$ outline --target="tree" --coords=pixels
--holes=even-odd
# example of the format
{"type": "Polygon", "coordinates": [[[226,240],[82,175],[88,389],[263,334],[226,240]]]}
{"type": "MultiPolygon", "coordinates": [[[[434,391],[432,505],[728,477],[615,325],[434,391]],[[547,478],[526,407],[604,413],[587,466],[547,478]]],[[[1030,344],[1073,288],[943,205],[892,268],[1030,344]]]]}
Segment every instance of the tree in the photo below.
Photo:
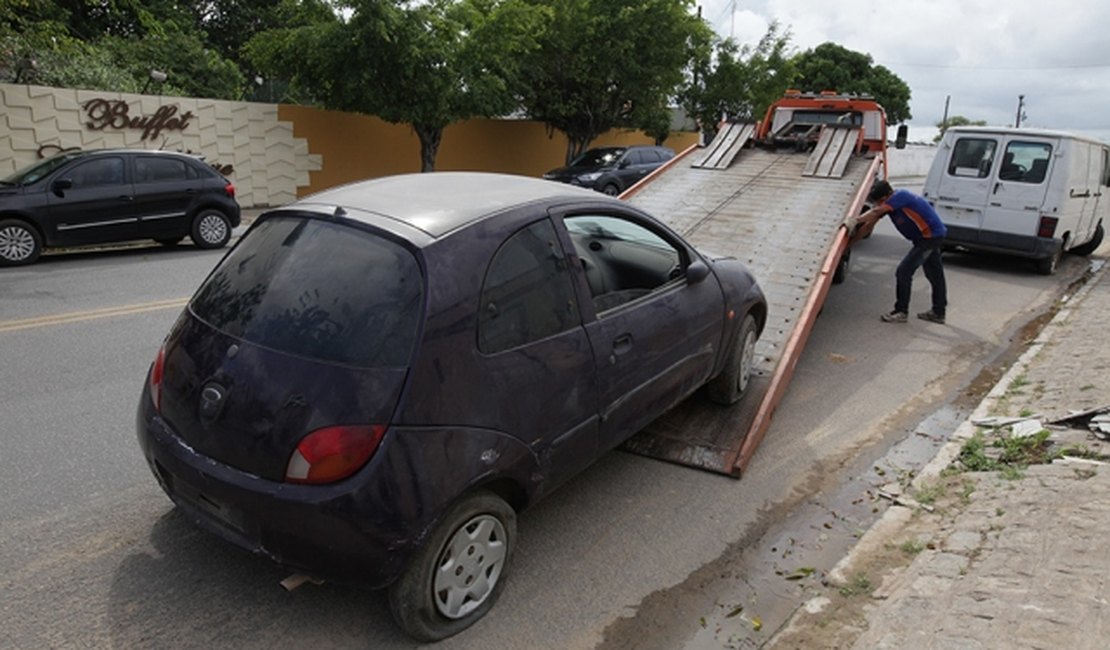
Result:
{"type": "Polygon", "coordinates": [[[787,54],[790,35],[781,31],[778,23],[772,23],[765,34],[755,46],[739,46],[733,39],[717,40],[714,44],[700,47],[691,68],[688,81],[681,94],[682,104],[690,116],[695,118],[704,133],[710,138],[715,134],[718,122],[724,117],[742,120],[759,120],[770,104],[782,95],[791,85],[795,75],[794,62],[787,54]]]}
{"type": "Polygon", "coordinates": [[[852,51],[832,43],[824,43],[795,57],[798,74],[798,87],[808,91],[835,90],[842,93],[868,94],[874,97],[886,110],[888,124],[897,124],[911,119],[909,107],[911,92],[907,84],[887,68],[874,64],[871,55],[852,51]]]}
{"type": "Polygon", "coordinates": [[[415,1],[348,0],[345,6],[351,11],[349,19],[335,17],[302,27],[260,33],[246,45],[245,54],[259,69],[273,73],[289,72],[294,86],[311,94],[328,108],[376,115],[389,122],[411,124],[421,143],[421,170],[432,172],[443,128],[459,120],[504,115],[515,109],[523,76],[522,61],[537,44],[532,35],[541,30],[549,12],[518,0],[447,0],[415,1]]]}
{"type": "Polygon", "coordinates": [[[692,0],[527,0],[534,5],[551,8],[553,17],[539,37],[540,47],[532,51],[526,65],[530,77],[521,97],[526,114],[567,135],[567,163],[583,151],[597,136],[613,128],[649,125],[658,137],[660,108],[669,102],[683,80],[683,72],[699,39],[704,39],[710,28],[691,12],[692,0]]]}
{"type": "Polygon", "coordinates": [[[941,140],[948,128],[960,126],[986,126],[986,120],[972,120],[960,115],[953,115],[946,120],[938,121],[935,126],[939,129],[939,133],[934,137],[933,142],[938,142],[941,140]]]}

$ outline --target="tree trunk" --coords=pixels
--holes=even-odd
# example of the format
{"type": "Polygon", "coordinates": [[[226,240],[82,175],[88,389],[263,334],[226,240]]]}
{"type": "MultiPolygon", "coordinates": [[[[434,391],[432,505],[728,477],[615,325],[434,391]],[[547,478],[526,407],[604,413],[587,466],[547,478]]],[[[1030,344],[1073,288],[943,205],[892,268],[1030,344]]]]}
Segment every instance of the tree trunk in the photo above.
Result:
{"type": "Polygon", "coordinates": [[[435,165],[435,161],[442,136],[443,128],[441,127],[421,124],[414,124],[413,127],[419,138],[421,147],[421,172],[425,173],[434,171],[435,165]]]}
{"type": "Polygon", "coordinates": [[[582,154],[587,148],[589,144],[595,138],[591,135],[583,134],[574,134],[567,132],[567,148],[565,164],[569,165],[572,161],[582,154]]]}

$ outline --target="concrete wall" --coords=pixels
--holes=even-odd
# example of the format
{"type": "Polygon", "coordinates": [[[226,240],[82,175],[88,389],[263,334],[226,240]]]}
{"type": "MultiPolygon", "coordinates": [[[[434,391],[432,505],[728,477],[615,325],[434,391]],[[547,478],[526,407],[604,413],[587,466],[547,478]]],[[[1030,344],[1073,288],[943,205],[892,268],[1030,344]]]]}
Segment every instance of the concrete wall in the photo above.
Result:
{"type": "MultiPolygon", "coordinates": [[[[419,140],[409,126],[390,124],[374,117],[298,106],[114,93],[0,83],[0,177],[68,147],[84,149],[127,147],[187,151],[205,156],[206,161],[221,168],[236,185],[238,199],[243,207],[280,205],[319,190],[357,180],[420,170],[419,140]],[[163,129],[150,128],[160,115],[163,129]]],[[[444,133],[437,159],[437,170],[489,171],[537,176],[563,162],[567,142],[561,133],[549,133],[543,124],[525,120],[471,120],[449,126],[444,133]]],[[[650,144],[650,139],[635,131],[612,131],[598,138],[593,145],[650,144]]],[[[696,133],[677,133],[665,143],[679,152],[696,142],[696,133]]]]}

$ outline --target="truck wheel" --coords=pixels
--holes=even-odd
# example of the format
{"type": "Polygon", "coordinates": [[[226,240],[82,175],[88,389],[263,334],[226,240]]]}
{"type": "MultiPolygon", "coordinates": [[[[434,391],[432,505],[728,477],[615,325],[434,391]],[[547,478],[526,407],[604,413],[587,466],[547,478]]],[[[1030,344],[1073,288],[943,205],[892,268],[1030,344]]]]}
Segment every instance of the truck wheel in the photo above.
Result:
{"type": "Polygon", "coordinates": [[[230,240],[231,232],[231,224],[228,218],[221,211],[214,209],[204,209],[199,212],[193,221],[191,232],[191,239],[198,248],[207,249],[213,249],[223,247],[230,240]]]}
{"type": "Polygon", "coordinates": [[[720,374],[707,384],[707,395],[711,401],[723,405],[730,405],[739,401],[749,385],[754,363],[754,351],[757,338],[756,325],[752,316],[748,313],[738,329],[725,367],[720,374]]]}
{"type": "Polygon", "coordinates": [[[1095,232],[1090,240],[1086,243],[1076,247],[1071,250],[1072,253],[1082,256],[1088,256],[1096,250],[1102,242],[1104,235],[1104,231],[1101,223],[1097,225],[1095,232]]]}
{"type": "Polygon", "coordinates": [[[36,261],[42,251],[42,240],[40,235],[33,227],[22,221],[14,219],[0,220],[0,266],[12,266],[30,264],[36,261]]]}
{"type": "Polygon", "coordinates": [[[390,609],[398,625],[411,636],[421,641],[432,642],[454,635],[473,624],[491,609],[504,587],[506,569],[515,545],[516,529],[516,513],[506,502],[488,491],[479,491],[469,495],[452,507],[421,549],[415,554],[402,574],[389,588],[390,609]]]}
{"type": "Polygon", "coordinates": [[[846,281],[850,266],[850,250],[846,250],[839,260],[830,283],[837,285],[844,283],[846,281]]]}

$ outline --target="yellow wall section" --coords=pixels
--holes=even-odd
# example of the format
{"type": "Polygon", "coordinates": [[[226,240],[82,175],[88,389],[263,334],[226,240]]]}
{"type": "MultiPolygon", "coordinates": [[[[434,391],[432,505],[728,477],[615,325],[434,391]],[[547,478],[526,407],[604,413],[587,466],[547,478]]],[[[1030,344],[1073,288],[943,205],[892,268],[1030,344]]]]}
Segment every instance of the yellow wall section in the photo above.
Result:
{"type": "MultiPolygon", "coordinates": [[[[298,198],[343,183],[394,174],[420,171],[420,142],[410,126],[391,124],[372,116],[324,110],[305,106],[278,105],[278,118],[293,123],[294,136],[308,141],[309,153],[322,156],[322,169],[309,172],[310,185],[297,187],[298,198]]],[[[525,120],[494,120],[476,119],[454,124],[445,129],[436,160],[437,171],[484,171],[539,176],[548,170],[563,164],[567,141],[559,131],[550,136],[542,123],[525,120]]],[[[653,144],[651,139],[636,131],[614,130],[600,136],[590,146],[653,144]]],[[[674,133],[665,144],[679,153],[697,142],[697,133],[674,133]]]]}

